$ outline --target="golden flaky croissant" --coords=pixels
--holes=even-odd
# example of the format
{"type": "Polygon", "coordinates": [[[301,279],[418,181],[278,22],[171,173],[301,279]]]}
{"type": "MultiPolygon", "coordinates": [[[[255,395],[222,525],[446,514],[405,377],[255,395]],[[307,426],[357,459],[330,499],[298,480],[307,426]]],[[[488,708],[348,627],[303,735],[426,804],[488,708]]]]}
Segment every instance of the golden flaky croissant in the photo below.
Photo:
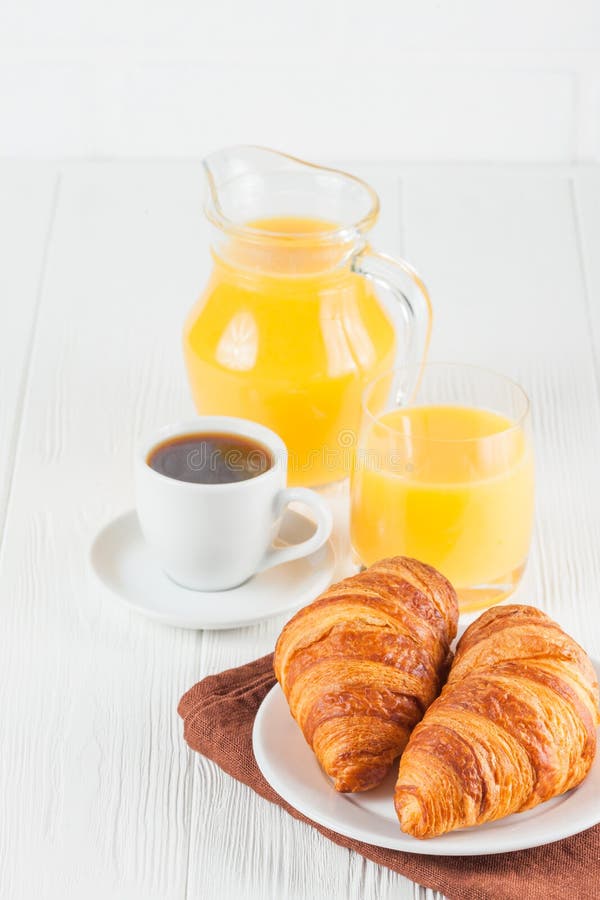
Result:
{"type": "Polygon", "coordinates": [[[451,584],[433,568],[411,559],[396,557],[381,561],[357,575],[330,587],[313,603],[299,611],[285,626],[275,648],[274,671],[289,703],[290,710],[326,773],[332,777],[337,791],[351,792],[368,790],[380,783],[407,743],[411,731],[440,690],[451,660],[450,645],[456,633],[458,614],[457,599],[451,584]]]}
{"type": "Polygon", "coordinates": [[[529,809],[579,784],[588,773],[595,754],[598,716],[598,683],[592,666],[584,650],[544,613],[530,606],[510,605],[489,609],[467,629],[458,645],[454,662],[441,696],[429,708],[422,722],[415,728],[401,760],[394,801],[402,830],[416,837],[427,838],[529,809]]]}

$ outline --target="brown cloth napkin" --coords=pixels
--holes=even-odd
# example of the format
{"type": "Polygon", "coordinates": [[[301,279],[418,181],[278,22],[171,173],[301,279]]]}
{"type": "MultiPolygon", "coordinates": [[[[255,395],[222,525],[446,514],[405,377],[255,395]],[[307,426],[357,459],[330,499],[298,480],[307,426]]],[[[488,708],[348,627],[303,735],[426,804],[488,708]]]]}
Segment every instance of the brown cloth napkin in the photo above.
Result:
{"type": "Polygon", "coordinates": [[[283,807],[290,815],[309,824],[338,845],[354,850],[370,860],[386,866],[422,885],[442,892],[451,900],[600,900],[600,826],[552,844],[519,852],[479,857],[444,857],[413,854],[380,848],[339,835],[309,820],[279,797],[266,781],[258,768],[252,749],[252,730],[255,715],[263,699],[275,682],[271,654],[237,668],[201,680],[182,697],[178,710],[184,721],[184,736],[190,747],[217,763],[224,771],[249,786],[264,798],[283,807]]]}

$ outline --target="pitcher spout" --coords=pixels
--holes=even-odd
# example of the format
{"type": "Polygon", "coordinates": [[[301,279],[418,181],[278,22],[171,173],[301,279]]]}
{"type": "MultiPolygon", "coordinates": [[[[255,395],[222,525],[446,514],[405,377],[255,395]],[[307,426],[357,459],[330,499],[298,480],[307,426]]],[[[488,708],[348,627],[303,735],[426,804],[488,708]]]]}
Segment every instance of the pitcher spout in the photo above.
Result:
{"type": "Polygon", "coordinates": [[[370,229],[376,220],[379,210],[379,201],[376,193],[367,183],[356,177],[335,169],[319,166],[270,149],[251,145],[241,145],[218,150],[207,156],[203,161],[207,182],[206,214],[210,221],[221,230],[229,232],[252,230],[252,222],[290,218],[318,221],[323,222],[323,231],[342,236],[346,241],[352,232],[357,237],[370,229]]]}

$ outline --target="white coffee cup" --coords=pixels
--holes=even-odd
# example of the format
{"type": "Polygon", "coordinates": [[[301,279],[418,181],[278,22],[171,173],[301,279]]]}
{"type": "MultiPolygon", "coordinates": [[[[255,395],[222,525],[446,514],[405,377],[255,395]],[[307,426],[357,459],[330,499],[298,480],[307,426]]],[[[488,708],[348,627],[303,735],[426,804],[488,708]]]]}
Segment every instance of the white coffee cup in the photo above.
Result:
{"type": "Polygon", "coordinates": [[[165,426],[140,443],[135,455],[135,478],[137,513],[144,537],[166,574],[179,585],[199,591],[219,591],[237,586],[258,572],[312,554],[328,540],[332,527],[332,517],[328,506],[316,492],[306,488],[287,488],[287,449],[281,438],[269,429],[250,420],[223,416],[204,416],[179,424],[165,426]],[[148,459],[154,448],[174,437],[201,434],[235,434],[258,442],[270,451],[273,463],[269,469],[254,477],[236,482],[212,484],[189,483],[162,474],[149,466],[148,459]],[[285,508],[293,501],[299,501],[310,507],[316,519],[316,530],[308,539],[291,546],[277,548],[272,546],[285,508]]]}

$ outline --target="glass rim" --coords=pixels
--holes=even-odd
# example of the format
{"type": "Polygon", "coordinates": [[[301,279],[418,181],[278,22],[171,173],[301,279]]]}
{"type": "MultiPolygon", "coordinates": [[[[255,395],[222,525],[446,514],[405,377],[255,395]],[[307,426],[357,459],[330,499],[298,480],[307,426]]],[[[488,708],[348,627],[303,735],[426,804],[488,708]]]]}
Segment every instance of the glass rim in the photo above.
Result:
{"type": "MultiPolygon", "coordinates": [[[[530,403],[529,396],[521,385],[514,379],[495,370],[475,364],[450,362],[439,362],[423,363],[419,366],[416,381],[416,392],[420,385],[424,375],[430,369],[463,369],[475,373],[479,372],[498,379],[513,388],[520,396],[525,404],[523,410],[515,420],[511,420],[510,426],[499,431],[468,438],[433,438],[421,435],[413,436],[404,435],[407,440],[432,444],[449,444],[458,445],[490,440],[495,438],[499,438],[520,430],[530,414],[530,403]]],[[[411,368],[407,365],[399,365],[387,370],[367,383],[362,393],[361,402],[363,412],[373,423],[395,435],[403,435],[399,429],[381,422],[381,416],[385,413],[375,414],[368,408],[368,399],[376,385],[384,379],[411,368]]],[[[397,405],[396,409],[405,409],[418,408],[419,404],[411,402],[403,406],[397,405]]],[[[491,412],[496,411],[489,407],[478,405],[476,409],[486,409],[491,412]]]]}

